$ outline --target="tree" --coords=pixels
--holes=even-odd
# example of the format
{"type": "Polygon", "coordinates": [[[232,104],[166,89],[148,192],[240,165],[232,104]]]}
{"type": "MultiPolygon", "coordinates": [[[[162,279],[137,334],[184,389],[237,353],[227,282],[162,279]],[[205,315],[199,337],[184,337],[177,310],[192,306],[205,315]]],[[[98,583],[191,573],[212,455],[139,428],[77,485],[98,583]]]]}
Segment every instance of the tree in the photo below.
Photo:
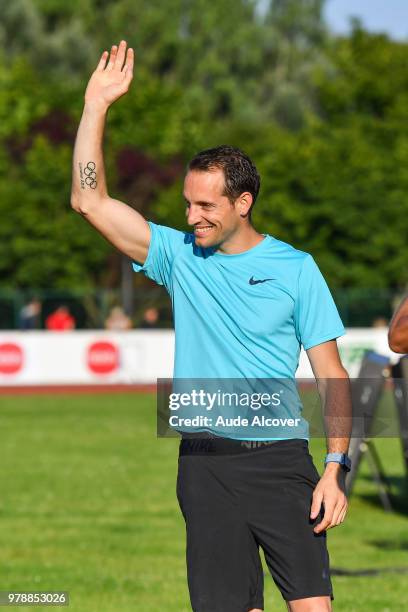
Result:
{"type": "Polygon", "coordinates": [[[266,5],[252,0],[220,0],[215,2],[176,0],[148,5],[140,0],[76,0],[70,4],[47,0],[18,0],[9,4],[0,0],[3,18],[0,30],[4,58],[0,63],[0,269],[2,286],[33,287],[118,286],[121,266],[111,247],[69,209],[72,146],[83,102],[84,87],[101,50],[124,37],[136,51],[136,70],[131,92],[109,111],[105,148],[110,192],[157,221],[182,228],[185,221],[180,186],[186,162],[196,151],[225,142],[242,147],[257,163],[263,178],[260,198],[253,212],[257,227],[314,254],[333,287],[402,287],[407,281],[407,139],[408,44],[365,32],[357,23],[350,37],[330,37],[323,20],[321,0],[275,0],[266,5]]]}

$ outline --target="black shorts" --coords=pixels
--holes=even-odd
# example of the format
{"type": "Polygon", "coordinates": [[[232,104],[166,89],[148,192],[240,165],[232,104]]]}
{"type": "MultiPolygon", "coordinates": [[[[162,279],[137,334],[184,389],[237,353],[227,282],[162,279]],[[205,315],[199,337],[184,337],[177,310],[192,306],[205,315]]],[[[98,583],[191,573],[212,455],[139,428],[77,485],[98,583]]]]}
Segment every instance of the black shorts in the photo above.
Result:
{"type": "Polygon", "coordinates": [[[319,479],[306,440],[282,440],[256,445],[218,438],[209,440],[181,440],[177,484],[177,497],[186,523],[187,543],[186,551],[188,582],[193,612],[246,612],[254,608],[263,608],[263,572],[259,551],[261,547],[270,572],[284,599],[288,601],[307,597],[326,596],[333,597],[325,532],[316,535],[312,529],[322,519],[323,509],[314,521],[309,518],[313,491],[319,479]]]}

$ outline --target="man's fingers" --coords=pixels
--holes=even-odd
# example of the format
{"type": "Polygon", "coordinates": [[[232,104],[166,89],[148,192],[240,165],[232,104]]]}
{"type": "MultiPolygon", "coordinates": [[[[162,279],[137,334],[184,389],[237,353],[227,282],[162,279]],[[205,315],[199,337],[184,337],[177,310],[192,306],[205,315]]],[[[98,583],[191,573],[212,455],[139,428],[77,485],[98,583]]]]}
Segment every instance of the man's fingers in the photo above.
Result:
{"type": "Polygon", "coordinates": [[[328,516],[327,518],[323,518],[323,519],[319,524],[314,527],[313,531],[317,534],[325,530],[326,530],[330,523],[330,519],[328,516]]]}
{"type": "Polygon", "coordinates": [[[122,69],[126,53],[126,41],[122,40],[119,45],[118,51],[116,55],[114,66],[114,69],[117,70],[121,71],[122,69]]]}
{"type": "Polygon", "coordinates": [[[314,531],[315,533],[319,533],[327,528],[331,523],[333,515],[334,510],[334,506],[333,505],[327,506],[329,505],[325,504],[325,510],[324,515],[322,520],[319,524],[314,527],[314,531]]]}
{"type": "Polygon", "coordinates": [[[125,67],[122,73],[124,76],[122,84],[124,87],[128,88],[133,77],[133,70],[130,68],[126,66],[125,67]]]}
{"type": "Polygon", "coordinates": [[[104,51],[101,56],[100,60],[97,66],[96,71],[103,71],[105,67],[107,58],[108,56],[108,52],[106,51],[104,51]]]}
{"type": "Polygon", "coordinates": [[[329,528],[333,527],[337,525],[338,525],[339,518],[343,509],[343,503],[338,503],[334,509],[332,517],[330,523],[329,528]]]}
{"type": "Polygon", "coordinates": [[[347,498],[345,494],[342,494],[340,497],[336,506],[332,521],[332,526],[335,526],[341,523],[344,518],[345,514],[347,511],[348,506],[348,502],[347,498]]]}
{"type": "Polygon", "coordinates": [[[347,509],[348,504],[345,496],[340,498],[336,505],[334,507],[333,505],[325,506],[325,512],[322,520],[314,529],[314,533],[319,533],[324,530],[329,529],[340,524],[344,519],[347,509]]]}
{"type": "Polygon", "coordinates": [[[337,524],[339,524],[343,522],[347,512],[348,507],[346,506],[340,513],[337,524]]]}
{"type": "Polygon", "coordinates": [[[134,53],[132,48],[128,48],[126,56],[126,61],[125,65],[123,69],[125,71],[133,70],[134,58],[134,53]]]}
{"type": "Polygon", "coordinates": [[[117,46],[115,45],[114,44],[111,48],[111,50],[108,65],[106,66],[106,70],[109,71],[110,71],[113,69],[115,61],[117,50],[117,46]]]}
{"type": "Polygon", "coordinates": [[[312,504],[311,508],[310,517],[312,519],[316,518],[320,511],[323,498],[323,494],[318,492],[315,492],[313,496],[312,504]]]}

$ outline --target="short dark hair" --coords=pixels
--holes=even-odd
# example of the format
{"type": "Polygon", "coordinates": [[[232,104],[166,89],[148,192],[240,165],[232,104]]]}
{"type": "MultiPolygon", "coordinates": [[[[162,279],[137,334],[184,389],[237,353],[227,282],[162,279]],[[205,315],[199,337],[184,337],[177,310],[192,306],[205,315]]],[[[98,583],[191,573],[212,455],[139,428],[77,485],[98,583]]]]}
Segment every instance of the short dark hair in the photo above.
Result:
{"type": "Polygon", "coordinates": [[[243,151],[238,148],[227,145],[221,145],[217,147],[204,150],[200,152],[192,159],[188,165],[188,171],[210,171],[217,168],[223,170],[225,179],[224,195],[228,197],[232,204],[242,192],[248,191],[252,195],[253,201],[249,214],[249,218],[259,192],[260,186],[260,177],[254,164],[248,156],[243,151]]]}

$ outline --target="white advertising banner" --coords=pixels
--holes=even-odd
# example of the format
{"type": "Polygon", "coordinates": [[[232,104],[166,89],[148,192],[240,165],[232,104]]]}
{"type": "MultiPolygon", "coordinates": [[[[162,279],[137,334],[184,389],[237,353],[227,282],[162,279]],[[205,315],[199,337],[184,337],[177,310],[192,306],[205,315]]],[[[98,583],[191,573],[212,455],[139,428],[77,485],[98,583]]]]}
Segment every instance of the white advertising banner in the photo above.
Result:
{"type": "Polygon", "coordinates": [[[96,331],[52,332],[39,331],[12,333],[14,332],[0,332],[0,385],[27,385],[136,384],[155,383],[158,377],[171,377],[174,346],[174,334],[172,330],[143,330],[123,332],[105,332],[96,331]]]}
{"type": "MultiPolygon", "coordinates": [[[[174,334],[172,330],[139,330],[120,332],[94,331],[57,332],[40,331],[22,332],[0,332],[0,386],[31,385],[63,385],[136,384],[154,384],[158,378],[171,378],[173,368],[174,334]]],[[[387,340],[387,328],[380,329],[350,329],[338,342],[343,363],[351,376],[357,376],[364,351],[368,349],[390,357],[393,362],[400,357],[390,351],[387,340]]],[[[307,356],[302,350],[297,377],[302,378],[309,378],[313,376],[307,356]]]]}

